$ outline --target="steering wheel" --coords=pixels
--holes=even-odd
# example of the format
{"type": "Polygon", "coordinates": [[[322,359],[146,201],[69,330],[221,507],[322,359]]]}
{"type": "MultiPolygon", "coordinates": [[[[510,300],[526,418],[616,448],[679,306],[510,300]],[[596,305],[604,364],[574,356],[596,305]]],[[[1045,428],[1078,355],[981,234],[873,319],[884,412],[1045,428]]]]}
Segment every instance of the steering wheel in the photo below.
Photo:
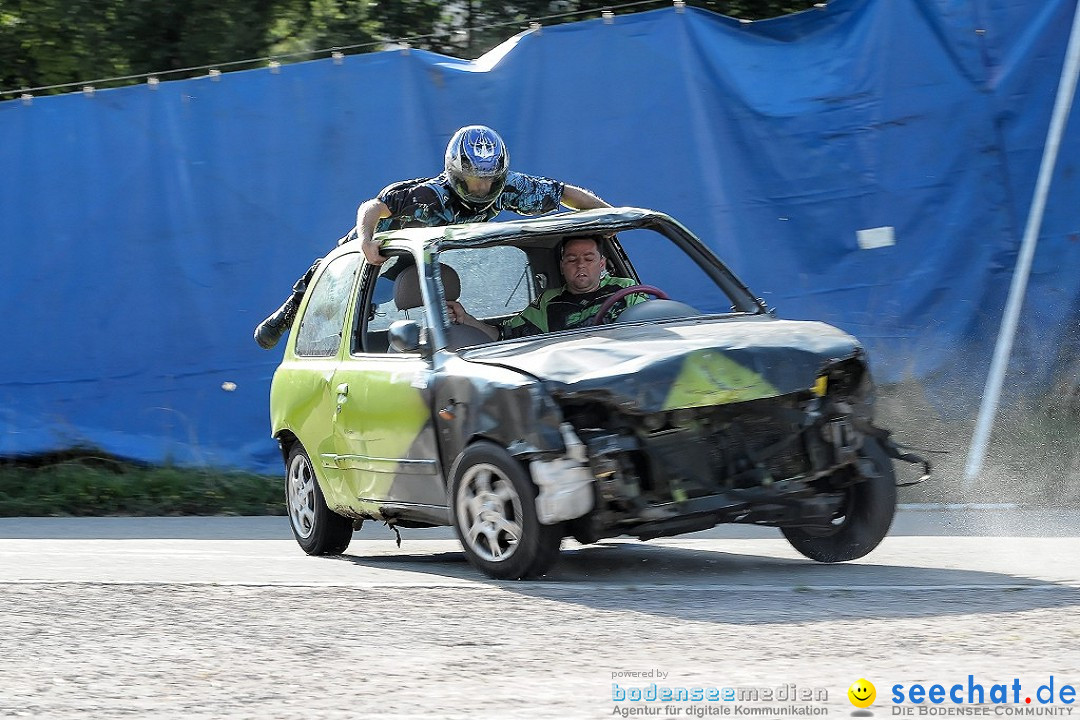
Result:
{"type": "Polygon", "coordinates": [[[663,291],[656,287],[649,285],[633,285],[618,290],[606,298],[595,316],[592,325],[600,325],[606,322],[605,317],[614,305],[621,300],[630,295],[638,293],[643,293],[651,295],[659,299],[669,299],[669,296],[663,291]]]}

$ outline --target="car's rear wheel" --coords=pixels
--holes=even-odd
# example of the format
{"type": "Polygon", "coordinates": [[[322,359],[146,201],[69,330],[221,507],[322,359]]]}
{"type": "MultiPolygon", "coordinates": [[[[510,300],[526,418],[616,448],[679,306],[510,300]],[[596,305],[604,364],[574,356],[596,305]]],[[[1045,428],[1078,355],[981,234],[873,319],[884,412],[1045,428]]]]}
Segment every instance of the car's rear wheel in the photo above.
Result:
{"type": "Polygon", "coordinates": [[[469,446],[454,465],[451,482],[451,497],[455,530],[470,563],[494,579],[517,579],[542,575],[557,560],[562,536],[562,525],[542,525],[537,516],[535,501],[537,491],[524,466],[502,448],[490,442],[481,441],[469,446]]]}
{"type": "Polygon", "coordinates": [[[353,521],[329,510],[316,478],[310,458],[299,443],[295,443],[289,452],[286,467],[286,504],[294,537],[302,549],[310,555],[340,555],[349,545],[353,532],[353,521]]]}
{"type": "Polygon", "coordinates": [[[798,552],[814,560],[830,563],[857,559],[871,552],[885,537],[892,523],[896,506],[896,481],[892,462],[875,439],[867,437],[859,453],[872,463],[874,474],[846,488],[840,509],[826,528],[781,528],[783,535],[798,552]]]}

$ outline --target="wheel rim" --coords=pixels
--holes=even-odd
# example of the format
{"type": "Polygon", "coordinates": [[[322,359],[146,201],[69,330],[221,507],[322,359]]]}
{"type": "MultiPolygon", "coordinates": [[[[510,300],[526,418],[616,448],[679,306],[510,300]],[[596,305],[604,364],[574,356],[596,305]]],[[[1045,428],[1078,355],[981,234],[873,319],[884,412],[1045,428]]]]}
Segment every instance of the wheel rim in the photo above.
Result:
{"type": "Polygon", "coordinates": [[[287,479],[287,503],[291,522],[294,530],[299,537],[306,539],[313,533],[315,522],[315,478],[310,464],[305,456],[297,455],[293,460],[289,468],[287,479]]]}
{"type": "Polygon", "coordinates": [[[507,475],[495,466],[488,464],[479,464],[467,469],[460,482],[455,503],[459,530],[469,549],[482,559],[491,562],[502,562],[508,560],[516,551],[522,535],[522,510],[521,499],[507,475]]]}

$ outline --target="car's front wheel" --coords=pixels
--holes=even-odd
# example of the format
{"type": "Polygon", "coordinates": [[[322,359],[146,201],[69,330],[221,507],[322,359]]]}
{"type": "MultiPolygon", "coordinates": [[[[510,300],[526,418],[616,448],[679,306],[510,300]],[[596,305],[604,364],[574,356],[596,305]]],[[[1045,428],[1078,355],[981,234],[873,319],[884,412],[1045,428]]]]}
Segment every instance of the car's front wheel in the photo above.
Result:
{"type": "Polygon", "coordinates": [[[811,559],[827,563],[847,561],[863,557],[877,547],[890,528],[896,510],[896,485],[895,472],[890,459],[875,439],[867,437],[859,454],[871,462],[875,476],[869,476],[845,489],[842,505],[829,526],[822,528],[781,528],[783,535],[797,551],[811,559]]]}
{"type": "Polygon", "coordinates": [[[537,491],[524,466],[502,448],[490,442],[482,441],[469,446],[454,465],[451,482],[451,497],[455,530],[470,563],[494,579],[517,579],[542,575],[557,559],[562,538],[561,525],[542,525],[538,520],[535,502],[537,491]]]}
{"type": "Polygon", "coordinates": [[[335,513],[328,508],[314,473],[311,461],[305,450],[299,443],[295,443],[289,451],[286,466],[286,504],[294,537],[302,549],[309,555],[340,555],[349,545],[353,532],[353,521],[335,513]]]}

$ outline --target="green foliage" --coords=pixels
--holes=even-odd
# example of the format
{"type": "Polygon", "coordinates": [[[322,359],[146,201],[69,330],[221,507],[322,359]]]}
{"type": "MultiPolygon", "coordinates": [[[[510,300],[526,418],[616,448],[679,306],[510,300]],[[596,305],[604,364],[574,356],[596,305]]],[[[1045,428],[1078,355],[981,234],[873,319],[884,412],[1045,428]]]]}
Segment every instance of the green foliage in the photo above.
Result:
{"type": "Polygon", "coordinates": [[[0,10],[0,80],[5,88],[33,87],[155,72],[258,56],[265,52],[272,22],[281,3],[243,0],[41,0],[6,0],[0,10]]]}
{"type": "MultiPolygon", "coordinates": [[[[14,92],[21,88],[69,85],[43,92],[67,92],[82,82],[133,75],[158,74],[169,80],[194,74],[182,70],[220,64],[225,69],[240,69],[265,63],[265,57],[284,56],[289,60],[303,60],[337,46],[352,52],[374,51],[393,40],[408,39],[413,46],[460,57],[476,58],[539,18],[547,25],[597,17],[604,8],[625,4],[590,0],[466,0],[454,4],[430,0],[0,0],[0,90],[14,92]]],[[[812,7],[811,0],[688,0],[687,4],[749,20],[771,17],[812,7]]],[[[671,0],[638,2],[618,12],[635,12],[671,6],[671,0]]]]}
{"type": "MultiPolygon", "coordinates": [[[[506,2],[502,0],[470,0],[463,3],[464,11],[460,26],[464,28],[484,28],[467,34],[465,42],[460,45],[464,57],[475,57],[490,49],[528,25],[529,21],[543,19],[544,25],[598,18],[603,10],[615,8],[626,3],[601,0],[521,0],[517,2],[506,2]],[[569,15],[563,19],[558,15],[569,15]]],[[[817,0],[687,0],[685,5],[705,9],[732,17],[753,20],[774,17],[811,8],[817,0]]],[[[621,13],[636,12],[672,7],[672,0],[657,0],[653,2],[638,2],[617,12],[621,13]]]]}
{"type": "Polygon", "coordinates": [[[171,467],[142,466],[87,451],[71,451],[0,463],[0,517],[24,516],[187,515],[284,515],[283,484],[281,479],[245,473],[171,467]]]}
{"type": "Polygon", "coordinates": [[[444,3],[438,0],[384,0],[372,3],[371,18],[377,27],[380,37],[387,39],[410,39],[410,45],[450,55],[458,55],[459,47],[455,39],[453,17],[447,14],[444,3]]]}
{"type": "Polygon", "coordinates": [[[268,38],[269,44],[262,52],[274,55],[288,55],[308,53],[333,47],[373,43],[379,30],[379,24],[371,19],[369,2],[350,2],[339,0],[308,0],[310,1],[282,3],[268,38]]]}

